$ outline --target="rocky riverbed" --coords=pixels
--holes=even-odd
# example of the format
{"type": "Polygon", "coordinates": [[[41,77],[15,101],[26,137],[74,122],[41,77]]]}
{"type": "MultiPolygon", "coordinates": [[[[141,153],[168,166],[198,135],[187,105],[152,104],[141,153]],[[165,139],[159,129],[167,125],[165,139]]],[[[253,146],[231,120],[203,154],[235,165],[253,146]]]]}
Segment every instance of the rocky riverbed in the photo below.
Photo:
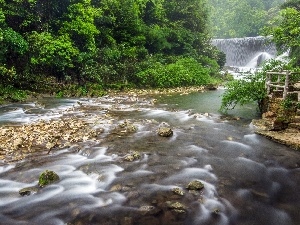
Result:
{"type": "Polygon", "coordinates": [[[3,107],[0,115],[2,132],[9,135],[1,135],[4,144],[1,146],[3,159],[0,164],[0,221],[7,225],[24,224],[59,224],[79,225],[83,224],[132,225],[136,224],[167,225],[229,224],[246,225],[272,224],[290,225],[299,220],[299,158],[298,152],[270,141],[254,133],[249,120],[238,117],[222,116],[216,111],[208,110],[199,99],[217,94],[206,103],[217,102],[220,92],[188,94],[184,91],[170,98],[179,97],[192,104],[185,108],[177,101],[171,103],[169,97],[164,103],[158,94],[156,103],[155,97],[132,92],[122,95],[114,95],[91,99],[41,99],[37,102],[3,107]],[[53,183],[40,187],[38,177],[46,171],[54,171],[60,178],[53,183]],[[202,108],[195,110],[195,104],[200,104],[202,108]]]}
{"type": "MultiPolygon", "coordinates": [[[[52,150],[56,150],[82,143],[87,140],[96,140],[104,131],[105,126],[113,125],[116,127],[112,132],[121,135],[130,132],[134,132],[136,128],[134,125],[125,123],[118,120],[117,116],[113,113],[114,109],[119,109],[120,105],[125,103],[128,107],[132,107],[133,110],[138,110],[138,105],[153,105],[156,101],[154,96],[178,93],[185,95],[194,92],[201,92],[205,91],[205,87],[192,87],[185,88],[146,90],[132,90],[124,92],[116,91],[112,91],[106,98],[110,105],[109,107],[98,106],[90,104],[86,101],[78,101],[74,103],[72,107],[56,112],[56,116],[45,119],[40,119],[30,123],[20,124],[6,124],[0,127],[0,160],[7,162],[11,162],[21,160],[29,156],[33,156],[37,154],[49,154],[52,150]],[[95,111],[100,111],[103,113],[95,115],[95,111]]],[[[264,136],[272,140],[288,146],[295,149],[300,149],[300,126],[293,122],[288,129],[278,131],[270,130],[267,120],[260,120],[253,120],[253,124],[256,128],[256,133],[264,136]]],[[[22,110],[29,114],[37,108],[43,108],[43,104],[35,101],[34,105],[22,110]]],[[[105,97],[98,101],[105,103],[105,97]]],[[[164,136],[166,134],[160,134],[158,129],[158,135],[164,136]]],[[[167,131],[172,132],[169,127],[167,131]]],[[[99,100],[94,99],[95,103],[99,100]]],[[[228,119],[228,117],[223,118],[228,119]]]]}
{"type": "Polygon", "coordinates": [[[272,140],[290,147],[297,150],[300,150],[300,109],[297,109],[297,101],[294,101],[292,105],[291,101],[289,107],[284,107],[285,100],[281,98],[275,96],[269,95],[266,107],[267,111],[263,114],[261,119],[252,121],[253,125],[257,128],[256,133],[264,136],[272,140]]]}
{"type": "Polygon", "coordinates": [[[269,130],[268,126],[266,121],[262,119],[263,120],[253,120],[253,124],[256,128],[256,133],[266,137],[267,138],[271,140],[290,147],[296,150],[300,150],[300,126],[299,125],[294,123],[290,124],[288,128],[279,131],[269,130]]]}
{"type": "MultiPolygon", "coordinates": [[[[101,103],[99,104],[89,104],[89,101],[78,101],[74,103],[72,107],[55,112],[55,117],[52,112],[48,119],[39,119],[33,122],[22,124],[6,124],[0,127],[0,160],[7,162],[11,162],[21,160],[29,156],[33,156],[37,154],[48,154],[53,150],[61,149],[90,140],[96,140],[99,135],[104,132],[104,126],[114,125],[116,127],[111,131],[120,135],[130,132],[134,132],[136,128],[132,125],[116,121],[119,119],[113,114],[114,109],[120,109],[120,105],[124,104],[130,107],[134,110],[138,110],[138,105],[153,105],[156,99],[148,96],[166,94],[179,93],[183,95],[193,92],[202,92],[206,89],[203,87],[190,87],[188,88],[161,89],[151,90],[132,90],[124,92],[116,91],[112,91],[105,97],[98,99],[93,99],[94,103],[101,103]],[[109,103],[105,107],[105,102],[109,103]],[[94,114],[96,111],[101,113],[94,114]]],[[[34,104],[22,109],[25,114],[29,114],[38,108],[43,109],[43,104],[36,100],[34,104]]]]}

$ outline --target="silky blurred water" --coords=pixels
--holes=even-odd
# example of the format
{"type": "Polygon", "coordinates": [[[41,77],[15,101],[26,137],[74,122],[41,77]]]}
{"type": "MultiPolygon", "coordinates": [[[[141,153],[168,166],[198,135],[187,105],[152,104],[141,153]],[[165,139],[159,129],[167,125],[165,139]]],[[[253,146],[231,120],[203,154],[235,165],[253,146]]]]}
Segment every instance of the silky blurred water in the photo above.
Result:
{"type": "Polygon", "coordinates": [[[31,224],[111,224],[115,225],[152,224],[174,224],[198,225],[202,224],[267,225],[296,225],[300,219],[298,211],[300,204],[300,153],[286,147],[275,143],[255,134],[250,119],[258,116],[254,105],[250,105],[245,108],[240,108],[224,118],[219,111],[221,90],[216,91],[183,95],[157,96],[157,103],[153,106],[148,99],[136,99],[104,97],[97,99],[47,99],[40,105],[36,103],[1,106],[0,119],[3,124],[32,122],[40,118],[54,118],[71,113],[75,116],[93,117],[108,112],[112,117],[109,122],[95,125],[104,128],[104,133],[95,140],[90,140],[64,149],[52,151],[49,155],[45,153],[17,163],[0,163],[0,224],[6,225],[31,224]],[[22,197],[18,192],[21,188],[36,186],[39,174],[46,169],[55,171],[61,178],[57,183],[44,187],[34,194],[22,197]],[[136,126],[138,132],[125,134],[113,132],[124,120],[136,126]],[[171,138],[159,137],[156,131],[161,126],[168,126],[175,132],[171,138]],[[185,188],[191,180],[199,180],[205,185],[201,191],[190,191],[185,188]],[[94,106],[93,110],[87,114],[77,111],[78,101],[84,105],[94,106]],[[124,157],[134,151],[140,152],[140,159],[133,161],[126,161],[124,157]],[[178,202],[187,207],[182,211],[177,211],[170,206],[170,202],[178,202]],[[179,195],[172,192],[175,187],[183,191],[184,195],[179,195]]]}

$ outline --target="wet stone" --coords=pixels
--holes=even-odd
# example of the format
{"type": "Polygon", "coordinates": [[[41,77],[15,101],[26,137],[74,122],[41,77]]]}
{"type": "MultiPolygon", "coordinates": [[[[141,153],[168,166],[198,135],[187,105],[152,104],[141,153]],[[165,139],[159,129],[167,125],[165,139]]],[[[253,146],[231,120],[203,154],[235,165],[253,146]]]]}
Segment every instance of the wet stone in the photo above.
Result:
{"type": "Polygon", "coordinates": [[[157,132],[159,136],[164,137],[171,137],[173,134],[173,130],[171,128],[165,127],[161,127],[157,130],[159,131],[157,132]]]}
{"type": "Polygon", "coordinates": [[[45,186],[53,183],[59,180],[59,176],[53,171],[52,171],[47,170],[42,173],[41,174],[39,178],[39,185],[40,187],[44,187],[45,186]]]}
{"type": "Polygon", "coordinates": [[[177,202],[167,201],[166,203],[167,207],[173,210],[178,213],[185,213],[187,208],[185,205],[179,202],[177,202]]]}
{"type": "Polygon", "coordinates": [[[192,190],[200,190],[204,188],[204,185],[201,181],[195,180],[193,181],[192,181],[187,185],[187,189],[192,190]]]}
{"type": "Polygon", "coordinates": [[[172,191],[174,194],[182,196],[184,195],[184,192],[181,188],[177,187],[175,188],[173,188],[172,191]]]}
{"type": "Polygon", "coordinates": [[[19,194],[22,196],[29,196],[29,195],[37,193],[39,189],[36,187],[27,187],[25,188],[21,188],[23,189],[19,190],[19,194]]]}
{"type": "Polygon", "coordinates": [[[120,135],[128,133],[134,133],[139,129],[136,126],[127,121],[124,121],[124,122],[118,125],[118,127],[116,127],[114,133],[115,131],[115,133],[120,135]]]}
{"type": "Polygon", "coordinates": [[[144,205],[146,206],[141,206],[139,209],[140,213],[145,216],[146,215],[154,215],[160,212],[161,210],[157,208],[154,206],[144,205]]]}
{"type": "Polygon", "coordinates": [[[126,155],[124,159],[127,161],[131,161],[130,162],[134,161],[135,158],[131,155],[127,155],[127,157],[126,155]]]}
{"type": "Polygon", "coordinates": [[[141,157],[140,153],[136,151],[133,152],[132,152],[128,155],[127,155],[123,158],[127,161],[131,161],[130,162],[140,159],[141,157]]]}
{"type": "Polygon", "coordinates": [[[220,209],[216,208],[212,210],[211,214],[214,216],[219,216],[220,214],[220,209]]]}
{"type": "Polygon", "coordinates": [[[104,181],[108,179],[108,176],[105,174],[100,174],[97,179],[99,182],[106,182],[104,181]]]}
{"type": "MultiPolygon", "coordinates": [[[[150,225],[160,225],[161,223],[158,218],[155,218],[155,216],[145,216],[141,218],[140,218],[138,222],[135,224],[150,225]]],[[[165,222],[164,224],[166,224],[165,222]]]]}
{"type": "Polygon", "coordinates": [[[122,190],[122,186],[119,184],[117,184],[113,186],[110,188],[110,191],[114,191],[113,192],[117,191],[121,191],[122,190]]]}
{"type": "Polygon", "coordinates": [[[123,186],[121,190],[121,191],[126,192],[130,192],[128,191],[132,190],[132,188],[127,186],[123,186]]]}
{"type": "Polygon", "coordinates": [[[130,199],[137,199],[140,195],[138,191],[132,191],[128,193],[127,198],[130,199]]]}
{"type": "Polygon", "coordinates": [[[102,128],[95,129],[91,126],[100,118],[96,116],[92,118],[90,123],[86,118],[73,118],[75,117],[62,116],[61,118],[48,121],[40,120],[29,124],[5,127],[0,127],[0,149],[2,149],[4,153],[4,159],[7,161],[21,160],[31,154],[30,153],[48,150],[48,154],[55,148],[60,148],[59,149],[67,147],[76,142],[83,142],[96,137],[103,132],[102,128]]]}

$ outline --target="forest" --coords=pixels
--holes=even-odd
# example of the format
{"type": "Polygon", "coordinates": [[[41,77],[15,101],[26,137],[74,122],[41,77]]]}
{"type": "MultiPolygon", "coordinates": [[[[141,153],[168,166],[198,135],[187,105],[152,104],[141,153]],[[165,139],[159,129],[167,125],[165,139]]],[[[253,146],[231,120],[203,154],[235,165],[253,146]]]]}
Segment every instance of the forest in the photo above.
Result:
{"type": "MultiPolygon", "coordinates": [[[[266,31],[266,35],[274,35],[274,39],[279,48],[291,48],[293,54],[297,55],[299,40],[299,31],[295,30],[290,39],[282,38],[290,35],[280,28],[280,24],[287,27],[282,20],[286,16],[279,14],[281,0],[264,1],[260,0],[188,0],[184,1],[180,0],[55,0],[51,1],[37,0],[0,0],[0,100],[18,101],[33,93],[49,93],[58,96],[101,96],[108,88],[115,88],[120,89],[129,87],[142,88],[163,88],[183,86],[214,84],[221,81],[219,73],[225,62],[225,55],[211,45],[211,38],[216,37],[230,37],[253,36],[259,35],[260,30],[274,18],[280,16],[266,31]],[[298,41],[291,42],[296,36],[298,41]]],[[[293,0],[293,17],[288,23],[299,17],[299,8],[295,7],[300,2],[293,0]]],[[[298,26],[298,19],[293,26],[298,26]]]]}
{"type": "Polygon", "coordinates": [[[45,1],[41,0],[0,0],[0,69],[2,98],[18,99],[26,95],[26,91],[55,93],[60,96],[68,93],[75,96],[86,95],[94,96],[101,95],[103,88],[131,86],[138,87],[170,87],[196,85],[203,85],[216,82],[216,77],[220,68],[224,62],[224,55],[210,45],[210,36],[208,26],[208,6],[206,0],[190,0],[184,1],[172,0],[63,0],[45,1]]]}

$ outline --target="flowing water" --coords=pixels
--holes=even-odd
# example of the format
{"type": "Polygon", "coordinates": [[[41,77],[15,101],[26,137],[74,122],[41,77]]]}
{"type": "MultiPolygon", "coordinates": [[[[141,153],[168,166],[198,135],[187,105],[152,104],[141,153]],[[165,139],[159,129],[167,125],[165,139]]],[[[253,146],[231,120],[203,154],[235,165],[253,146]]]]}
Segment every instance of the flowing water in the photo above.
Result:
{"type": "Polygon", "coordinates": [[[275,58],[276,54],[276,48],[274,44],[270,42],[268,38],[261,36],[256,37],[235,38],[227,39],[214,39],[212,43],[214,45],[220,50],[226,54],[226,62],[225,66],[234,67],[244,67],[249,69],[252,68],[256,68],[261,66],[262,62],[268,59],[275,58]]]}
{"type": "Polygon", "coordinates": [[[45,152],[17,163],[0,163],[0,224],[7,225],[39,224],[46,225],[74,224],[129,225],[152,224],[177,225],[181,224],[192,225],[212,224],[229,225],[299,225],[300,189],[300,154],[292,149],[272,142],[254,133],[250,118],[257,116],[253,105],[236,111],[234,116],[223,117],[218,111],[222,89],[211,92],[197,93],[186,95],[157,96],[158,100],[155,105],[146,98],[142,99],[123,97],[105,97],[97,99],[80,99],[81,104],[92,107],[89,113],[76,110],[77,99],[47,99],[42,102],[43,107],[34,103],[2,106],[0,110],[0,119],[2,124],[16,124],[50,118],[54,119],[69,113],[76,117],[90,118],[106,114],[112,115],[105,121],[99,121],[92,126],[104,128],[104,132],[96,138],[68,148],[52,151],[48,156],[45,152]],[[34,194],[22,197],[17,192],[22,188],[36,185],[40,173],[46,169],[55,171],[60,177],[59,181],[39,190],[34,194]],[[136,133],[123,133],[113,132],[117,125],[125,121],[138,127],[136,133]],[[168,138],[158,136],[156,130],[161,126],[168,126],[174,131],[173,136],[168,138]],[[205,184],[202,190],[187,190],[187,184],[195,179],[205,184]],[[133,161],[125,161],[125,155],[133,151],[139,152],[141,157],[133,161]]]}

